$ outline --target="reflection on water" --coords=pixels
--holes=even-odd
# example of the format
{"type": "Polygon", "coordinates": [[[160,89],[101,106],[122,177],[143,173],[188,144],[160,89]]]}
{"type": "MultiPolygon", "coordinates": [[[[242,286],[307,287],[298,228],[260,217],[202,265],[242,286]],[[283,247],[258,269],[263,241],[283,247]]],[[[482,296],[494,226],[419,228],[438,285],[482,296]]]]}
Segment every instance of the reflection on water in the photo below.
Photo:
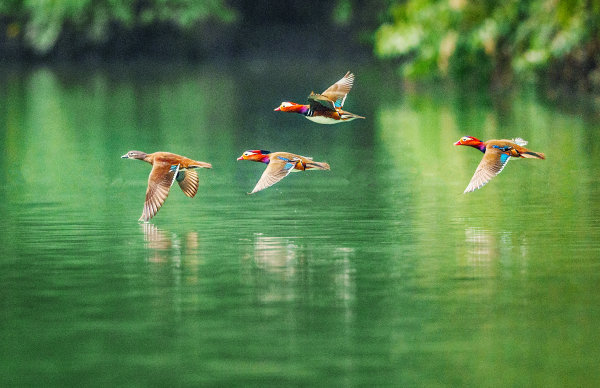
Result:
{"type": "MultiPolygon", "coordinates": [[[[153,224],[149,223],[140,224],[144,235],[144,239],[147,255],[146,259],[149,263],[162,264],[168,264],[178,269],[185,267],[185,273],[187,277],[187,281],[198,282],[197,275],[200,259],[198,231],[190,231],[186,233],[181,237],[177,234],[160,229],[153,224]]],[[[181,276],[181,271],[179,271],[177,276],[181,276]]]]}
{"type": "Polygon", "coordinates": [[[477,227],[467,227],[465,230],[465,245],[468,249],[467,256],[469,261],[475,265],[479,263],[487,263],[501,260],[506,263],[514,261],[525,264],[529,258],[528,249],[529,244],[526,236],[520,235],[520,236],[510,232],[500,232],[488,230],[477,227]]]}
{"type": "MultiPolygon", "coordinates": [[[[254,233],[252,253],[245,256],[246,260],[251,260],[260,272],[253,271],[253,276],[263,276],[265,272],[275,275],[279,275],[280,287],[274,288],[270,287],[271,292],[264,295],[262,299],[272,301],[286,299],[291,300],[297,298],[298,285],[302,286],[303,292],[314,292],[311,286],[314,276],[321,278],[325,277],[331,288],[331,297],[343,303],[346,308],[350,307],[348,303],[355,298],[354,270],[350,264],[355,250],[351,248],[343,248],[326,246],[317,252],[314,251],[314,242],[301,237],[277,237],[267,236],[262,233],[254,233]]],[[[328,297],[326,294],[321,297],[328,297]]]]}
{"type": "Polygon", "coordinates": [[[199,245],[197,232],[193,231],[186,233],[183,239],[179,238],[177,234],[167,232],[158,228],[154,224],[148,223],[142,223],[141,225],[144,235],[144,241],[146,242],[146,246],[152,251],[158,252],[165,251],[171,256],[192,255],[196,255],[198,252],[199,245]]]}
{"type": "Polygon", "coordinates": [[[177,236],[171,236],[166,232],[157,228],[156,226],[150,223],[142,223],[141,225],[144,235],[144,241],[146,242],[146,246],[153,251],[165,251],[170,250],[173,246],[173,237],[175,238],[175,247],[176,255],[180,256],[180,246],[178,241],[177,236]]]}
{"type": "Polygon", "coordinates": [[[471,227],[465,228],[465,246],[468,247],[468,260],[474,264],[482,262],[489,262],[498,258],[498,251],[495,240],[490,232],[483,229],[483,228],[471,227]]]}
{"type": "Polygon", "coordinates": [[[355,288],[356,288],[354,280],[355,270],[352,268],[351,261],[356,251],[352,248],[336,248],[333,253],[335,273],[334,282],[336,290],[337,298],[344,301],[346,303],[352,301],[355,297],[355,288]]]}
{"type": "Polygon", "coordinates": [[[306,258],[299,249],[299,246],[293,243],[293,239],[285,237],[269,237],[259,233],[254,233],[254,249],[251,257],[258,268],[268,271],[281,272],[288,276],[293,276],[299,266],[306,265],[306,258]]]}

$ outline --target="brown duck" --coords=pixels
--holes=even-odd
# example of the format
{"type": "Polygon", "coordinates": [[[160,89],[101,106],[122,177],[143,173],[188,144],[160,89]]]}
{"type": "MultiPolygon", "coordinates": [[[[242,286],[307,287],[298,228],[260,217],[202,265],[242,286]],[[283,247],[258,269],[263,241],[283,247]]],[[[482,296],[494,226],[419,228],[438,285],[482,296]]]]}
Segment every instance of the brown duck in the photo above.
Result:
{"type": "Polygon", "coordinates": [[[153,166],[149,176],[145,202],[142,215],[138,221],[148,222],[153,217],[154,217],[163,204],[167,197],[172,184],[177,181],[180,187],[186,196],[193,198],[197,194],[199,178],[196,171],[192,170],[198,168],[213,168],[210,163],[197,161],[175,154],[167,152],[157,152],[149,154],[139,151],[130,151],[121,158],[142,160],[149,163],[153,166]]]}

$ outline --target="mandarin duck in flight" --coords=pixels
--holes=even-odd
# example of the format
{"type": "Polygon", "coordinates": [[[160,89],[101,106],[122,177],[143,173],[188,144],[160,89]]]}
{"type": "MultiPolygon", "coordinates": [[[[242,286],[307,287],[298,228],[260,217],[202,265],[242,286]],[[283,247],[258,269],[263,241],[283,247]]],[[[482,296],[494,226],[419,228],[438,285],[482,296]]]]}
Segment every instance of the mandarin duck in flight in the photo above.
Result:
{"type": "Polygon", "coordinates": [[[355,75],[348,71],[345,76],[327,89],[322,94],[311,93],[308,98],[309,104],[299,104],[291,102],[282,102],[280,106],[274,109],[275,111],[292,112],[298,113],[304,115],[307,119],[320,124],[335,124],[353,120],[359,118],[364,120],[364,117],[342,110],[346,97],[353,85],[355,75]]]}
{"type": "Polygon", "coordinates": [[[121,158],[142,160],[149,163],[153,166],[149,176],[145,202],[142,215],[138,221],[148,222],[153,217],[154,217],[165,201],[174,182],[177,181],[180,187],[186,196],[192,198],[197,194],[199,178],[196,171],[192,170],[198,168],[212,168],[211,163],[196,161],[176,154],[165,152],[157,152],[149,154],[139,151],[130,151],[121,158]]]}
{"type": "Polygon", "coordinates": [[[283,179],[291,172],[295,172],[315,169],[322,170],[330,170],[329,164],[322,162],[314,162],[311,157],[306,157],[286,152],[271,152],[263,150],[247,150],[236,160],[248,160],[265,163],[267,166],[261,177],[252,191],[247,194],[252,194],[267,188],[273,185],[283,179]]]}
{"type": "Polygon", "coordinates": [[[511,157],[545,159],[545,154],[531,151],[524,147],[528,143],[521,138],[517,138],[510,140],[489,140],[484,142],[474,137],[464,136],[453,145],[461,145],[470,146],[479,150],[484,153],[484,155],[464,193],[468,193],[480,188],[486,184],[494,177],[500,173],[508,162],[511,157]]]}

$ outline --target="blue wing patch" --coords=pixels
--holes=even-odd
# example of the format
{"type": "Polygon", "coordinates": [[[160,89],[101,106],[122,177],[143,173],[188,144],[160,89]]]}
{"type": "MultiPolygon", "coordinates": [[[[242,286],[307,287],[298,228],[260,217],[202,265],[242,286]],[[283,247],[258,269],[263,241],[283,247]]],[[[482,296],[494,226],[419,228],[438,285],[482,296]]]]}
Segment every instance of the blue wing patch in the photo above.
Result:
{"type": "Polygon", "coordinates": [[[508,160],[510,157],[509,155],[505,154],[501,154],[500,159],[502,164],[505,164],[508,160]]]}
{"type": "Polygon", "coordinates": [[[296,162],[289,159],[281,156],[277,156],[278,159],[288,162],[283,166],[284,170],[289,170],[293,168],[296,164],[296,162]]]}

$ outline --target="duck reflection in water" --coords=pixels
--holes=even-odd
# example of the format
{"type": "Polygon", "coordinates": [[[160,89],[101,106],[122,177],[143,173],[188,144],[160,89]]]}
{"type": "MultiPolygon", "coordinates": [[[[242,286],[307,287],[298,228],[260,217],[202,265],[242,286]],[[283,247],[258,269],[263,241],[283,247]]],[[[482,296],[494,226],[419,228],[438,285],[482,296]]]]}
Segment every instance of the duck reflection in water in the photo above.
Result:
{"type": "Polygon", "coordinates": [[[180,267],[183,256],[196,256],[199,245],[197,232],[188,232],[182,240],[177,234],[167,232],[158,228],[154,225],[149,223],[140,224],[142,228],[144,235],[145,246],[149,249],[148,261],[155,263],[162,263],[170,261],[180,267]]]}
{"type": "Polygon", "coordinates": [[[465,246],[468,247],[468,254],[467,259],[470,265],[477,266],[483,266],[495,261],[500,260],[504,262],[511,261],[517,257],[520,264],[526,265],[528,245],[525,237],[513,233],[489,230],[477,227],[467,227],[465,230],[465,246]]]}
{"type": "Polygon", "coordinates": [[[354,279],[354,270],[352,262],[355,252],[353,248],[332,246],[324,251],[316,250],[310,243],[310,239],[305,239],[301,237],[278,237],[266,236],[260,233],[254,233],[253,253],[247,257],[252,260],[259,271],[251,270],[247,273],[252,282],[260,285],[260,298],[265,301],[277,301],[294,299],[299,297],[317,300],[331,300],[339,306],[347,308],[347,317],[351,316],[351,303],[354,299],[356,290],[354,279]],[[329,285],[330,294],[312,295],[313,287],[323,282],[329,285]]]}
{"type": "Polygon", "coordinates": [[[468,247],[468,258],[472,265],[483,262],[488,262],[495,258],[497,254],[495,247],[495,242],[490,232],[482,228],[472,227],[465,228],[465,246],[468,247]]]}
{"type": "Polygon", "coordinates": [[[273,237],[265,236],[260,233],[254,233],[254,262],[260,269],[276,272],[285,272],[292,275],[296,270],[297,265],[304,263],[306,258],[302,255],[298,255],[298,250],[299,246],[295,244],[291,238],[287,237],[273,237]]]}

